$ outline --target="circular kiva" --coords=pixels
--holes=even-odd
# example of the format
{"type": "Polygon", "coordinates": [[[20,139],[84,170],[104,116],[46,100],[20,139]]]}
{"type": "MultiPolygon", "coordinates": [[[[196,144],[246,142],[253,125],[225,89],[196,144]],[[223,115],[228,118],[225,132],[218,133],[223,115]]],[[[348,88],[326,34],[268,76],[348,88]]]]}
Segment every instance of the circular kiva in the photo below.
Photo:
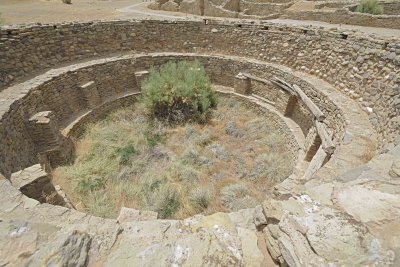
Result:
{"type": "Polygon", "coordinates": [[[399,55],[400,43],[398,39],[376,39],[360,35],[327,30],[248,23],[225,24],[218,21],[119,21],[1,27],[0,120],[0,219],[2,239],[1,264],[40,266],[50,264],[77,266],[96,264],[111,266],[144,266],[158,264],[169,266],[219,265],[224,266],[262,266],[276,264],[295,266],[386,264],[396,264],[400,252],[398,219],[400,203],[399,162],[400,150],[397,145],[399,133],[399,55]],[[61,188],[52,184],[50,172],[53,168],[71,162],[74,152],[74,143],[88,122],[95,122],[119,107],[131,105],[140,91],[140,85],[151,67],[178,60],[197,60],[203,65],[215,88],[222,94],[235,95],[249,105],[265,110],[266,117],[284,131],[295,165],[292,175],[274,187],[273,194],[257,207],[229,213],[217,213],[207,216],[199,215],[183,220],[159,220],[155,213],[123,208],[117,220],[99,218],[74,210],[61,188]],[[48,204],[41,194],[45,191],[57,195],[58,205],[48,204]]]}

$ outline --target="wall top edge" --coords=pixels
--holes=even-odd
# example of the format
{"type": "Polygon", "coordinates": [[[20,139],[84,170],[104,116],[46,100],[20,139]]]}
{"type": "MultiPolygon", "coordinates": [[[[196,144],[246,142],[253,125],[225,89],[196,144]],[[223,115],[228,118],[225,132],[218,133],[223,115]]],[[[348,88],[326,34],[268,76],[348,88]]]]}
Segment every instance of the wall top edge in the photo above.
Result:
{"type": "Polygon", "coordinates": [[[146,19],[140,20],[136,19],[126,20],[105,20],[79,21],[52,23],[34,23],[22,24],[4,25],[0,26],[0,35],[2,38],[16,35],[20,32],[33,31],[47,29],[56,31],[65,28],[71,28],[103,26],[131,26],[143,24],[147,24],[151,25],[158,24],[162,25],[167,24],[171,25],[175,24],[180,25],[187,24],[212,27],[213,25],[221,27],[234,27],[246,29],[269,31],[296,32],[305,32],[309,35],[337,35],[340,39],[346,34],[346,38],[358,40],[362,39],[372,41],[385,41],[391,43],[396,43],[400,45],[400,37],[389,37],[377,36],[373,34],[368,34],[355,30],[342,30],[335,28],[326,28],[308,25],[308,26],[289,25],[281,24],[263,20],[239,20],[211,18],[194,19],[189,19],[164,20],[150,19],[146,19]]]}

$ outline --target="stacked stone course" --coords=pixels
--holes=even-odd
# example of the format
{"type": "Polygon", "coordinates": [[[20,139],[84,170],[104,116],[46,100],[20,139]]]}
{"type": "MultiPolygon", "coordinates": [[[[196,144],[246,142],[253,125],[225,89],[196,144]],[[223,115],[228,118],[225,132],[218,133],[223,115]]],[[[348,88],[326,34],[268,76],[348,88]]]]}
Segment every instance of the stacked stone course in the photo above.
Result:
{"type": "Polygon", "coordinates": [[[381,136],[381,143],[392,142],[398,133],[399,95],[399,84],[398,79],[400,72],[400,40],[395,38],[387,39],[365,36],[361,34],[311,28],[291,27],[265,24],[229,23],[208,20],[206,25],[203,21],[168,22],[148,21],[127,21],[72,23],[53,25],[43,25],[16,27],[2,27],[0,31],[1,38],[0,45],[2,56],[0,60],[0,88],[4,88],[14,80],[20,80],[32,73],[38,73],[47,68],[63,63],[118,53],[139,52],[181,52],[214,53],[229,55],[238,55],[272,62],[315,75],[335,85],[341,91],[359,102],[370,114],[371,119],[381,136]]]}
{"type": "Polygon", "coordinates": [[[19,261],[38,266],[46,262],[67,262],[78,261],[83,264],[101,262],[108,266],[125,265],[141,265],[154,262],[170,265],[177,262],[196,267],[199,258],[208,263],[247,265],[260,265],[264,258],[258,245],[262,239],[274,261],[291,266],[352,265],[354,254],[362,264],[393,263],[394,255],[398,254],[398,244],[382,230],[395,225],[400,203],[395,182],[387,173],[395,174],[400,149],[378,156],[365,165],[367,153],[374,153],[376,138],[371,122],[380,135],[379,146],[389,145],[399,134],[399,40],[370,38],[362,35],[310,28],[287,27],[236,22],[232,24],[214,21],[163,22],[149,21],[114,21],[1,28],[0,49],[1,53],[0,130],[0,228],[18,230],[2,232],[1,247],[11,248],[29,240],[38,233],[46,237],[42,248],[25,246],[14,253],[1,253],[0,265],[19,261]],[[206,217],[199,215],[184,221],[164,221],[126,222],[119,224],[62,207],[43,204],[24,196],[10,185],[8,178],[16,184],[24,170],[30,179],[41,168],[38,164],[38,148],[49,144],[37,137],[48,126],[47,119],[57,121],[56,126],[64,138],[77,138],[86,123],[102,118],[115,108],[131,104],[138,93],[141,81],[146,77],[149,67],[184,59],[201,61],[214,84],[222,88],[235,88],[235,78],[241,72],[244,83],[236,83],[236,89],[245,88],[239,96],[250,105],[259,104],[261,111],[270,106],[278,111],[270,117],[288,140],[295,158],[297,148],[306,153],[306,160],[311,160],[306,171],[296,168],[294,174],[274,188],[274,195],[261,206],[231,214],[219,213],[206,217]],[[292,95],[271,81],[281,80],[298,93],[292,95]],[[21,227],[16,225],[15,217],[28,222],[21,227]],[[35,224],[42,223],[44,217],[46,227],[35,228],[35,224]],[[18,83],[33,73],[37,77],[18,83]],[[355,208],[354,203],[361,203],[368,208],[355,208]],[[54,66],[59,68],[43,73],[45,69],[54,66]],[[74,244],[80,242],[87,245],[77,248],[74,244]],[[158,251],[150,256],[142,251],[158,251]],[[183,257],[176,261],[177,250],[183,257]],[[76,62],[64,68],[58,65],[76,62]],[[371,248],[377,257],[370,258],[371,248]],[[365,244],[358,242],[365,237],[365,244]]]}

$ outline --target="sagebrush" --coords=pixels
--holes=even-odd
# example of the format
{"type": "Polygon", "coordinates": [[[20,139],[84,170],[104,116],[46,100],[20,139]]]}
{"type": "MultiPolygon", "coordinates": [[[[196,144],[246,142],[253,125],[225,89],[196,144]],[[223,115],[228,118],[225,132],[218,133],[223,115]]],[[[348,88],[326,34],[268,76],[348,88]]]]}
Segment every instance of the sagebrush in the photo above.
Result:
{"type": "Polygon", "coordinates": [[[142,86],[143,102],[152,116],[164,119],[170,122],[180,122],[189,120],[200,121],[205,121],[210,113],[211,108],[216,107],[217,101],[217,96],[215,92],[212,88],[208,77],[202,65],[197,61],[192,62],[186,61],[181,61],[177,63],[171,62],[162,65],[159,69],[151,68],[148,78],[143,82],[142,86]]]}

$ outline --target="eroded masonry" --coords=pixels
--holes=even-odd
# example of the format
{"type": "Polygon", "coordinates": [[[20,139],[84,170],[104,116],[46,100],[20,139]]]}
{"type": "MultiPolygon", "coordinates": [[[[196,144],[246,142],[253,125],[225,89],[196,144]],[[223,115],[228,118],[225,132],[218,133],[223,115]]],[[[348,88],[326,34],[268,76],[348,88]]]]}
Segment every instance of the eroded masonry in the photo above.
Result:
{"type": "Polygon", "coordinates": [[[310,27],[304,28],[245,22],[226,23],[207,19],[188,21],[115,21],[2,27],[0,33],[0,226],[0,265],[21,266],[63,265],[68,266],[104,265],[109,266],[286,266],[359,266],[363,265],[396,266],[400,264],[400,120],[400,39],[371,37],[365,35],[310,27]],[[149,67],[184,59],[199,60],[221,94],[235,95],[249,105],[265,110],[267,119],[284,128],[295,166],[292,174],[273,189],[273,194],[255,208],[207,216],[199,215],[183,220],[159,220],[154,213],[123,208],[118,219],[103,219],[74,210],[62,189],[52,183],[50,173],[53,168],[70,162],[74,154],[74,143],[87,123],[99,120],[117,108],[130,105],[140,93],[140,83],[147,76],[149,67]]]}

